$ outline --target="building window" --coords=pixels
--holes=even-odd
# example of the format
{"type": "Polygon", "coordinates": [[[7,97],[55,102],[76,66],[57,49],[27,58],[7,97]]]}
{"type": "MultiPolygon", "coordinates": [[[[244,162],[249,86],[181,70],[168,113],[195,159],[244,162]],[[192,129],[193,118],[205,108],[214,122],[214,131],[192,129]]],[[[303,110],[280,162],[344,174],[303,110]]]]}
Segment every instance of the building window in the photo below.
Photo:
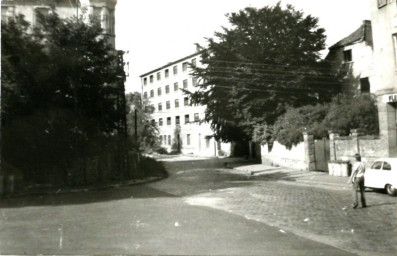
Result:
{"type": "Polygon", "coordinates": [[[171,125],[171,117],[167,117],[167,125],[171,125]]]}
{"type": "Polygon", "coordinates": [[[150,75],[149,79],[150,83],[153,83],[153,75],[150,75]]]}
{"type": "Polygon", "coordinates": [[[175,119],[175,124],[178,125],[180,124],[180,116],[176,116],[175,119]]]}
{"type": "Polygon", "coordinates": [[[144,108],[144,112],[147,113],[151,112],[150,111],[150,106],[145,106],[144,108]]]}
{"type": "Polygon", "coordinates": [[[105,33],[109,34],[111,31],[112,30],[111,25],[111,15],[115,15],[107,8],[105,7],[99,8],[101,7],[94,7],[94,16],[99,17],[101,23],[101,27],[105,33]]]}
{"type": "Polygon", "coordinates": [[[163,72],[165,72],[165,78],[168,78],[169,76],[169,69],[167,69],[163,72]]]}
{"type": "Polygon", "coordinates": [[[164,145],[168,144],[167,143],[167,137],[168,136],[164,135],[164,145]]]}
{"type": "Polygon", "coordinates": [[[386,5],[387,5],[387,0],[378,0],[378,8],[380,8],[386,5]]]}
{"type": "Polygon", "coordinates": [[[170,91],[169,85],[166,85],[165,90],[167,95],[170,91]]]}
{"type": "Polygon", "coordinates": [[[187,89],[188,85],[188,80],[186,79],[184,80],[183,81],[183,89],[187,89]]]}
{"type": "Polygon", "coordinates": [[[1,21],[7,21],[8,17],[7,18],[8,7],[6,6],[2,6],[1,9],[1,21]]]}
{"type": "Polygon", "coordinates": [[[161,88],[158,88],[158,96],[161,96],[161,92],[162,94],[161,88]]]}
{"type": "Polygon", "coordinates": [[[210,148],[210,138],[207,138],[205,139],[206,143],[206,147],[207,149],[210,148]]]}
{"type": "Polygon", "coordinates": [[[159,72],[157,72],[157,80],[161,80],[161,73],[159,72]]]}
{"type": "Polygon", "coordinates": [[[155,119],[152,119],[151,122],[151,123],[154,127],[155,123],[155,119]]]}
{"type": "Polygon", "coordinates": [[[13,6],[2,6],[1,9],[1,20],[3,21],[7,21],[15,16],[15,7],[13,6]]]}
{"type": "Polygon", "coordinates": [[[147,78],[146,76],[143,80],[144,85],[147,85],[147,78]]]}
{"type": "Polygon", "coordinates": [[[196,113],[194,115],[194,121],[197,122],[199,121],[199,115],[200,114],[196,113]]]}
{"type": "Polygon", "coordinates": [[[144,98],[147,98],[147,92],[144,92],[144,98]]]}
{"type": "Polygon", "coordinates": [[[38,22],[38,15],[40,14],[44,16],[46,16],[50,14],[50,8],[48,7],[38,7],[34,8],[34,10],[35,12],[33,22],[33,26],[36,26],[38,22]]]}
{"type": "Polygon", "coordinates": [[[154,90],[150,90],[150,97],[154,97],[154,90]]]}
{"type": "Polygon", "coordinates": [[[175,82],[174,85],[174,91],[177,91],[179,89],[178,82],[175,82]]]}
{"type": "Polygon", "coordinates": [[[115,33],[115,22],[114,11],[109,11],[109,21],[108,30],[110,34],[114,35],[115,33]]]}
{"type": "Polygon", "coordinates": [[[190,134],[187,134],[187,145],[190,145],[190,134]]]}
{"type": "Polygon", "coordinates": [[[168,135],[168,145],[171,145],[171,135],[168,135]]]}
{"type": "Polygon", "coordinates": [[[185,117],[185,124],[189,123],[189,114],[186,114],[185,117]]]}
{"type": "Polygon", "coordinates": [[[192,79],[192,85],[195,86],[197,85],[197,79],[198,78],[194,77],[192,79]]]}
{"type": "Polygon", "coordinates": [[[160,134],[159,138],[161,145],[163,142],[163,136],[161,135],[160,134]]]}
{"type": "Polygon", "coordinates": [[[184,106],[188,106],[189,105],[189,101],[188,97],[184,97],[184,106]]]}
{"type": "Polygon", "coordinates": [[[179,108],[179,99],[175,99],[175,108],[179,108]]]}
{"type": "Polygon", "coordinates": [[[159,126],[162,126],[163,124],[163,118],[159,118],[159,126]]]}
{"type": "Polygon", "coordinates": [[[397,34],[393,34],[392,38],[393,37],[394,52],[395,54],[395,62],[397,66],[397,34]]]}
{"type": "Polygon", "coordinates": [[[162,103],[158,103],[158,111],[162,111],[162,103]]]}
{"type": "Polygon", "coordinates": [[[170,101],[166,101],[166,109],[170,109],[170,101]]]}
{"type": "Polygon", "coordinates": [[[192,66],[195,67],[196,65],[196,58],[193,58],[192,61],[192,66]]]}
{"type": "Polygon", "coordinates": [[[352,50],[347,50],[343,52],[344,63],[345,62],[351,62],[352,60],[352,50]]]}
{"type": "Polygon", "coordinates": [[[178,74],[178,70],[177,66],[174,66],[173,69],[173,74],[176,75],[178,74]]]}
{"type": "Polygon", "coordinates": [[[368,77],[364,77],[366,78],[361,78],[360,81],[360,85],[361,93],[370,93],[370,83],[368,77]]]}
{"type": "Polygon", "coordinates": [[[187,71],[188,63],[187,62],[183,62],[182,65],[182,70],[183,72],[187,71]]]}

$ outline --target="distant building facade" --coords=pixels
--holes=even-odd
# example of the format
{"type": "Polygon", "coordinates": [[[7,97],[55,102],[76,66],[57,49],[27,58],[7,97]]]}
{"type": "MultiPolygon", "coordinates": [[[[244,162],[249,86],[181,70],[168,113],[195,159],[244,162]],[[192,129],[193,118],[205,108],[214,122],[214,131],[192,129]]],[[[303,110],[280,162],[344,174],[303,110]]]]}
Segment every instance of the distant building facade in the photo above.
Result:
{"type": "Polygon", "coordinates": [[[213,137],[213,132],[210,127],[209,123],[202,122],[205,116],[205,106],[194,106],[190,104],[189,96],[184,93],[181,89],[188,90],[192,92],[198,89],[195,86],[199,81],[190,74],[191,70],[189,65],[201,65],[200,60],[200,53],[193,54],[141,75],[142,97],[148,100],[154,111],[152,115],[152,122],[158,126],[161,144],[168,152],[175,151],[179,151],[184,154],[190,154],[204,156],[230,155],[230,144],[216,141],[213,137]]]}
{"type": "Polygon", "coordinates": [[[375,88],[370,86],[373,82],[373,45],[371,21],[367,20],[364,20],[361,26],[357,30],[330,47],[328,55],[326,56],[326,60],[331,62],[335,71],[338,72],[340,71],[345,72],[346,79],[341,88],[342,93],[352,95],[359,93],[371,93],[375,88]]]}
{"type": "Polygon", "coordinates": [[[397,5],[396,1],[386,0],[378,0],[376,1],[371,1],[371,15],[373,35],[374,44],[373,61],[374,65],[373,90],[378,99],[380,134],[383,141],[384,147],[388,149],[389,156],[397,156],[397,140],[396,125],[397,103],[397,5]]]}
{"type": "Polygon", "coordinates": [[[115,7],[117,3],[117,0],[28,0],[30,1],[22,0],[1,0],[1,15],[2,21],[14,17],[19,14],[23,14],[29,23],[34,26],[37,21],[37,17],[36,13],[38,12],[45,15],[52,11],[53,6],[58,14],[61,18],[68,18],[74,16],[86,19],[91,16],[96,17],[101,22],[101,26],[111,45],[115,48],[115,7]]]}

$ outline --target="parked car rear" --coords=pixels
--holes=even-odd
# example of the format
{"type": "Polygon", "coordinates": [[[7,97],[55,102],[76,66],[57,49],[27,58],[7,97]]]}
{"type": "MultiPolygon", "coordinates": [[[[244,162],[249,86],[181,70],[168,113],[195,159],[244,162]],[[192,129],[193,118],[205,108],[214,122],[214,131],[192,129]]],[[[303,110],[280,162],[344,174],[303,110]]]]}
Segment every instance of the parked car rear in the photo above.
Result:
{"type": "Polygon", "coordinates": [[[397,196],[397,158],[381,158],[376,160],[375,160],[370,169],[367,169],[364,176],[365,178],[365,187],[383,189],[385,189],[388,194],[392,196],[397,196]]]}

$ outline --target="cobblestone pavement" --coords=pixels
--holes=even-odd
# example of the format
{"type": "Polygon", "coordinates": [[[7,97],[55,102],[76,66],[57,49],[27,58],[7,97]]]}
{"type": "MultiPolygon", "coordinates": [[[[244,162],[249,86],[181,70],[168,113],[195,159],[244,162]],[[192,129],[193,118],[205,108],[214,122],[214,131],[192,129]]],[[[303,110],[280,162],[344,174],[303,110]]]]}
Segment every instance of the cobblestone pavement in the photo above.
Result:
{"type": "Polygon", "coordinates": [[[232,173],[213,162],[169,162],[165,164],[171,174],[168,180],[152,185],[170,193],[185,197],[186,202],[195,205],[201,205],[223,210],[232,213],[277,227],[286,232],[291,232],[304,237],[341,248],[360,255],[397,255],[397,198],[390,197],[383,193],[368,190],[366,194],[368,208],[351,209],[352,200],[351,191],[334,187],[321,188],[294,180],[285,180],[286,176],[274,174],[268,177],[264,175],[258,176],[250,176],[232,173]]]}

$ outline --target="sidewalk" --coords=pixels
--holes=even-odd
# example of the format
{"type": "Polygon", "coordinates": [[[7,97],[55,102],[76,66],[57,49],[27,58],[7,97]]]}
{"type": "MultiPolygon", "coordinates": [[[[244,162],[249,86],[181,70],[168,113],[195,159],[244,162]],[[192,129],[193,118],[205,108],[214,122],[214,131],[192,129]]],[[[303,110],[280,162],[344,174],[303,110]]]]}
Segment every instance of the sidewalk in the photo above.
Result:
{"type": "Polygon", "coordinates": [[[253,176],[261,176],[266,175],[268,178],[273,179],[281,183],[286,183],[290,184],[308,186],[312,186],[320,188],[328,188],[344,190],[351,190],[351,185],[346,183],[350,177],[331,176],[326,172],[321,172],[317,171],[309,172],[301,171],[296,169],[284,167],[277,167],[264,164],[259,164],[243,165],[236,163],[228,163],[227,167],[231,169],[231,172],[253,176]]]}

